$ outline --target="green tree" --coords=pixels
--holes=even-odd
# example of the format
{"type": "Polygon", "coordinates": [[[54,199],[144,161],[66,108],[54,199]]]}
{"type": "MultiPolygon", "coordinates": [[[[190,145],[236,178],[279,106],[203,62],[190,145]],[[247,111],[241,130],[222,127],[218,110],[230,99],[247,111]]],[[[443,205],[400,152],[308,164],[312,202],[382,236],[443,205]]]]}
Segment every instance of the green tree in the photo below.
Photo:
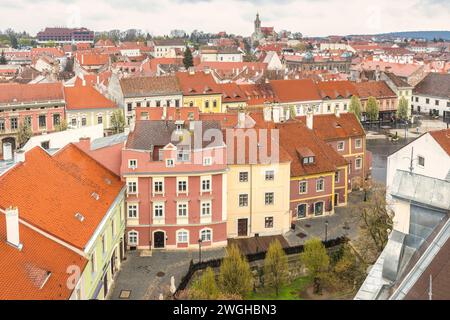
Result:
{"type": "Polygon", "coordinates": [[[354,113],[358,120],[360,120],[362,111],[361,103],[360,99],[356,96],[352,96],[349,107],[349,112],[354,113]]]}
{"type": "Polygon", "coordinates": [[[193,284],[189,290],[189,298],[195,300],[216,300],[220,293],[216,281],[214,272],[209,266],[205,271],[200,278],[196,279],[193,284]]]}
{"type": "Polygon", "coordinates": [[[32,134],[32,130],[30,125],[24,122],[19,125],[18,136],[18,141],[19,147],[21,147],[31,138],[32,134]]]}
{"type": "Polygon", "coordinates": [[[123,132],[125,127],[125,119],[122,110],[118,110],[114,111],[111,117],[111,127],[114,134],[117,134],[123,132]]]}
{"type": "Polygon", "coordinates": [[[288,260],[286,255],[279,241],[275,239],[270,245],[266,254],[264,262],[264,283],[274,289],[277,297],[280,289],[287,281],[288,277],[288,260]]]}
{"type": "Polygon", "coordinates": [[[8,63],[7,62],[4,51],[2,50],[0,57],[0,65],[4,65],[8,63]]]}
{"type": "Polygon", "coordinates": [[[17,49],[18,47],[18,41],[16,35],[11,33],[9,37],[10,43],[12,48],[17,49]]]}
{"type": "Polygon", "coordinates": [[[321,281],[326,274],[329,268],[330,260],[325,247],[319,238],[313,238],[306,241],[304,247],[304,252],[300,256],[301,261],[306,268],[309,275],[313,278],[314,282],[314,292],[317,294],[321,292],[321,281]]]}
{"type": "Polygon", "coordinates": [[[189,47],[187,45],[184,54],[183,63],[186,69],[186,70],[193,66],[193,58],[192,53],[189,47]]]}
{"type": "Polygon", "coordinates": [[[220,267],[219,278],[219,286],[222,291],[227,294],[237,295],[244,297],[252,291],[253,279],[249,264],[245,257],[241,253],[239,249],[236,245],[232,244],[226,251],[226,255],[220,267]]]}
{"type": "Polygon", "coordinates": [[[59,124],[56,125],[55,128],[56,131],[63,131],[67,130],[68,126],[68,124],[66,120],[65,119],[61,119],[63,120],[60,120],[59,124]]]}
{"type": "Polygon", "coordinates": [[[397,117],[402,120],[407,120],[408,118],[408,102],[404,96],[402,96],[399,102],[397,110],[397,117]]]}
{"type": "Polygon", "coordinates": [[[333,268],[333,272],[337,279],[337,284],[341,289],[345,289],[351,287],[353,290],[360,287],[365,278],[366,274],[365,272],[366,268],[366,264],[362,261],[360,259],[349,244],[347,243],[342,245],[339,251],[339,259],[335,264],[333,268]]]}
{"type": "Polygon", "coordinates": [[[374,121],[378,120],[379,113],[379,109],[377,101],[373,96],[369,97],[367,102],[366,111],[367,116],[370,121],[374,121]]]}

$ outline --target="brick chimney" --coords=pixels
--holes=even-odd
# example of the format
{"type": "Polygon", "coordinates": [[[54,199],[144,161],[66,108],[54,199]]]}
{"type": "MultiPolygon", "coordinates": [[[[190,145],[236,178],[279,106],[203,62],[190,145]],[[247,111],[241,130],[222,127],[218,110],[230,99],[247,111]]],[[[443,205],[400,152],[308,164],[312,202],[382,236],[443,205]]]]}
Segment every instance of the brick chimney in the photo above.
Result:
{"type": "Polygon", "coordinates": [[[6,209],[5,215],[6,219],[7,242],[7,243],[15,247],[20,250],[22,250],[23,246],[20,242],[19,231],[19,219],[18,208],[16,207],[11,207],[6,209]]]}

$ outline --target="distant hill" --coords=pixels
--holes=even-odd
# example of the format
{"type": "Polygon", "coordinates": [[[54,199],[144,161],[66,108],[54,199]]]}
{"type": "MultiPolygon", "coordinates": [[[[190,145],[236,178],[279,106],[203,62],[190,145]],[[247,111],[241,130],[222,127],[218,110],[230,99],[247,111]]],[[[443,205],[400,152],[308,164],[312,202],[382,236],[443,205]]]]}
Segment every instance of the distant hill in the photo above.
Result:
{"type": "Polygon", "coordinates": [[[373,36],[377,37],[390,38],[405,38],[424,39],[431,40],[435,39],[439,39],[450,40],[450,31],[407,31],[403,32],[395,32],[379,34],[374,34],[373,36]]]}

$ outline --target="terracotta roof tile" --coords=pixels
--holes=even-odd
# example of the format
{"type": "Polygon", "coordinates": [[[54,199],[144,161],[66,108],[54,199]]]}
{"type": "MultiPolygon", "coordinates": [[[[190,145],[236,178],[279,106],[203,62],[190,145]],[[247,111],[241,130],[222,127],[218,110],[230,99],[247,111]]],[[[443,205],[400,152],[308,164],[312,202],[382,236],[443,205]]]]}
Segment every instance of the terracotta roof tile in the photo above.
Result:
{"type": "Polygon", "coordinates": [[[397,97],[395,93],[389,87],[384,81],[369,81],[367,82],[362,82],[354,83],[358,93],[358,96],[363,99],[369,98],[371,96],[375,98],[397,97]]]}
{"type": "Polygon", "coordinates": [[[66,109],[69,110],[96,109],[117,108],[116,102],[115,103],[104,96],[91,85],[79,85],[79,84],[72,87],[65,87],[64,90],[66,101],[66,109]]]}
{"type": "Polygon", "coordinates": [[[125,78],[120,80],[122,91],[125,97],[140,97],[147,96],[168,95],[172,95],[181,94],[180,84],[176,76],[171,76],[149,77],[139,77],[125,78]]]}
{"type": "Polygon", "coordinates": [[[221,93],[221,89],[214,79],[212,74],[203,72],[197,72],[193,73],[187,72],[177,72],[176,76],[178,79],[184,95],[190,96],[195,95],[204,95],[219,94],[221,93]]]}
{"type": "Polygon", "coordinates": [[[299,80],[275,80],[269,81],[277,97],[280,102],[288,102],[307,101],[311,101],[322,100],[319,94],[316,86],[311,79],[303,79],[299,80]]]}
{"type": "Polygon", "coordinates": [[[442,130],[436,131],[431,131],[430,134],[438,143],[447,153],[450,157],[450,129],[446,129],[442,130]]]}
{"type": "Polygon", "coordinates": [[[0,103],[34,102],[37,101],[47,101],[64,100],[63,87],[62,83],[29,84],[8,84],[0,84],[0,103]]]}

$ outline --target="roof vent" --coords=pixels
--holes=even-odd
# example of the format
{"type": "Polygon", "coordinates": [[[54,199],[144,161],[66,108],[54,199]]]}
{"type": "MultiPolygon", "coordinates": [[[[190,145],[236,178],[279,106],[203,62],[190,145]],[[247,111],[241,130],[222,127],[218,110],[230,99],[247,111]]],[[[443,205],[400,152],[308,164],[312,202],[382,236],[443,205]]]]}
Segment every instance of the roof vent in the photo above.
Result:
{"type": "Polygon", "coordinates": [[[108,178],[104,178],[104,180],[107,185],[111,185],[112,183],[112,181],[108,178]]]}
{"type": "Polygon", "coordinates": [[[94,199],[98,201],[100,197],[98,193],[94,192],[90,195],[94,198],[94,199]]]}
{"type": "Polygon", "coordinates": [[[78,213],[75,214],[75,218],[79,220],[81,222],[83,222],[85,218],[82,214],[78,212],[78,213]]]}

